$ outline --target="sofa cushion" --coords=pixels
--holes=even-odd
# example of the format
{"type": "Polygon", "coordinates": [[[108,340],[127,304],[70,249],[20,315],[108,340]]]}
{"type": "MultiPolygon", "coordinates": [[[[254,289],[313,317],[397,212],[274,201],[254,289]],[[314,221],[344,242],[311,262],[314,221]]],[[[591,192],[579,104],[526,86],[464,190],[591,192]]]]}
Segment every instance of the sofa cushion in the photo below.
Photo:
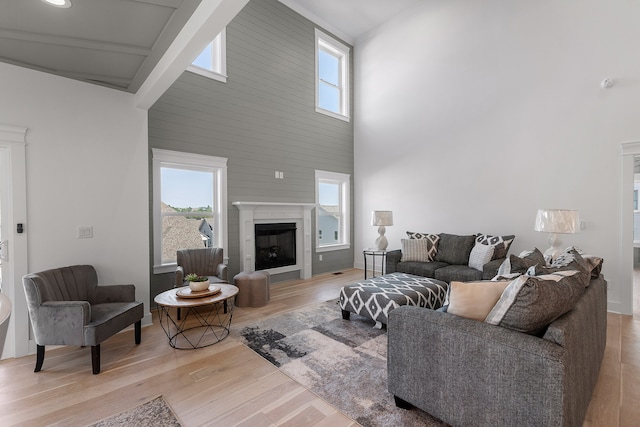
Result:
{"type": "Polygon", "coordinates": [[[494,246],[476,243],[470,253],[468,266],[475,269],[482,271],[484,265],[492,259],[495,250],[494,246]]]}
{"type": "Polygon", "coordinates": [[[520,276],[509,283],[496,304],[486,318],[485,322],[530,334],[538,335],[542,333],[551,322],[570,310],[579,297],[584,291],[581,275],[578,271],[560,271],[555,274],[536,276],[520,276]]]}
{"type": "Polygon", "coordinates": [[[448,304],[447,311],[448,313],[479,321],[483,321],[495,305],[500,298],[505,288],[509,285],[510,281],[488,281],[466,282],[452,281],[449,286],[446,305],[448,304]]]}
{"type": "Polygon", "coordinates": [[[449,264],[462,265],[467,266],[469,261],[469,255],[474,245],[476,236],[475,235],[463,236],[441,233],[438,243],[435,257],[435,261],[445,262],[449,264]]]}
{"type": "Polygon", "coordinates": [[[396,272],[401,272],[431,278],[435,278],[435,273],[437,270],[448,266],[448,264],[440,262],[432,261],[434,262],[399,262],[396,266],[396,272]]]}
{"type": "Polygon", "coordinates": [[[564,271],[573,270],[577,271],[581,274],[584,287],[589,285],[591,273],[591,265],[573,248],[569,248],[556,257],[553,261],[551,265],[543,266],[537,265],[530,268],[527,272],[527,274],[537,276],[547,274],[553,274],[560,271],[564,271]]]}
{"type": "Polygon", "coordinates": [[[483,276],[483,272],[467,266],[468,265],[448,265],[435,270],[434,278],[450,283],[452,281],[475,281],[482,280],[483,276]]]}
{"type": "Polygon", "coordinates": [[[505,258],[514,239],[515,239],[515,235],[499,236],[495,236],[483,234],[478,234],[476,238],[476,244],[481,244],[495,247],[492,259],[496,259],[505,258]]]}
{"type": "Polygon", "coordinates": [[[432,239],[401,239],[402,251],[402,256],[401,261],[410,261],[425,262],[432,261],[436,251],[436,247],[432,239]]]}

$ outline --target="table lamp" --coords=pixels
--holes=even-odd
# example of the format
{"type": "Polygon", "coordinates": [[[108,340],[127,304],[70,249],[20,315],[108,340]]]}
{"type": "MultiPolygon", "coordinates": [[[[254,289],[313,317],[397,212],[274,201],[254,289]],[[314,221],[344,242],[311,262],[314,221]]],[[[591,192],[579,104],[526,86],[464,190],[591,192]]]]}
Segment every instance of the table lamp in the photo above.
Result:
{"type": "Polygon", "coordinates": [[[548,240],[550,246],[544,253],[545,261],[550,262],[560,254],[561,250],[560,246],[562,242],[558,234],[571,234],[578,233],[580,229],[580,223],[579,212],[576,210],[554,209],[538,209],[534,227],[535,231],[550,233],[548,240]]]}
{"type": "Polygon", "coordinates": [[[375,248],[378,250],[387,250],[388,242],[385,236],[385,226],[389,226],[393,225],[393,218],[392,211],[372,211],[371,225],[378,226],[378,231],[379,235],[375,242],[375,248]]]}

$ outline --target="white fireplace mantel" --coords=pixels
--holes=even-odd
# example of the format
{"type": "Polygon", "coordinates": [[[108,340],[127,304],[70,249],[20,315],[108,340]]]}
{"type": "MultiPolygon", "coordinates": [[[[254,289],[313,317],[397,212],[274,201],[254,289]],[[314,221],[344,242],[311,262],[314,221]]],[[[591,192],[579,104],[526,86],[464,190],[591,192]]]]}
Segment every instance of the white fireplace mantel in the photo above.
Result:
{"type": "Polygon", "coordinates": [[[312,258],[311,211],[316,205],[312,203],[287,203],[265,202],[250,202],[239,201],[231,203],[240,210],[239,227],[241,264],[244,272],[255,272],[255,224],[281,222],[296,222],[296,265],[268,270],[271,274],[275,274],[299,270],[301,279],[312,278],[312,258]]]}

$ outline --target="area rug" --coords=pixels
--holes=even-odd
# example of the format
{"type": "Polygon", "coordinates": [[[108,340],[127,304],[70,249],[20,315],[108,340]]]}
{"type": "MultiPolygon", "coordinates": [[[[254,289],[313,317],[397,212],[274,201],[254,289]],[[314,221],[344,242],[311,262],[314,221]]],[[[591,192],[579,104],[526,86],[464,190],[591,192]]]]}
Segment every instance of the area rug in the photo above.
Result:
{"type": "Polygon", "coordinates": [[[392,396],[387,390],[387,370],[386,363],[387,341],[386,330],[373,329],[374,322],[369,319],[353,314],[350,321],[343,320],[337,300],[306,307],[289,313],[269,318],[236,331],[233,335],[289,376],[365,427],[390,426],[447,426],[419,409],[405,410],[396,407],[392,396]]]}
{"type": "Polygon", "coordinates": [[[181,424],[176,417],[173,411],[160,395],[154,399],[132,409],[110,417],[91,425],[91,427],[137,426],[172,427],[180,427],[181,424]]]}

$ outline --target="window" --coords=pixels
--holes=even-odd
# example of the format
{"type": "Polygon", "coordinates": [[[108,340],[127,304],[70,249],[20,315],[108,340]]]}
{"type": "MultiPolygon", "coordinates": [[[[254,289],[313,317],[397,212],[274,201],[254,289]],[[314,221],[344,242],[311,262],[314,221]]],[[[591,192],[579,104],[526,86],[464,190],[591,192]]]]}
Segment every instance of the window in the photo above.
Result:
{"type": "Polygon", "coordinates": [[[175,271],[177,250],[202,247],[222,247],[227,254],[226,185],[227,159],[223,158],[157,149],[153,149],[153,213],[154,235],[154,273],[163,273],[175,271]]]}
{"type": "Polygon", "coordinates": [[[226,29],[222,29],[224,30],[213,40],[193,62],[187,69],[189,71],[217,80],[222,82],[226,82],[227,73],[226,66],[226,29]]]}
{"type": "Polygon", "coordinates": [[[317,29],[315,30],[316,48],[316,111],[342,120],[349,121],[349,56],[350,48],[317,29]]]}
{"type": "Polygon", "coordinates": [[[346,249],[350,247],[350,175],[346,174],[316,170],[316,226],[317,230],[316,241],[316,252],[333,250],[346,249]]]}

